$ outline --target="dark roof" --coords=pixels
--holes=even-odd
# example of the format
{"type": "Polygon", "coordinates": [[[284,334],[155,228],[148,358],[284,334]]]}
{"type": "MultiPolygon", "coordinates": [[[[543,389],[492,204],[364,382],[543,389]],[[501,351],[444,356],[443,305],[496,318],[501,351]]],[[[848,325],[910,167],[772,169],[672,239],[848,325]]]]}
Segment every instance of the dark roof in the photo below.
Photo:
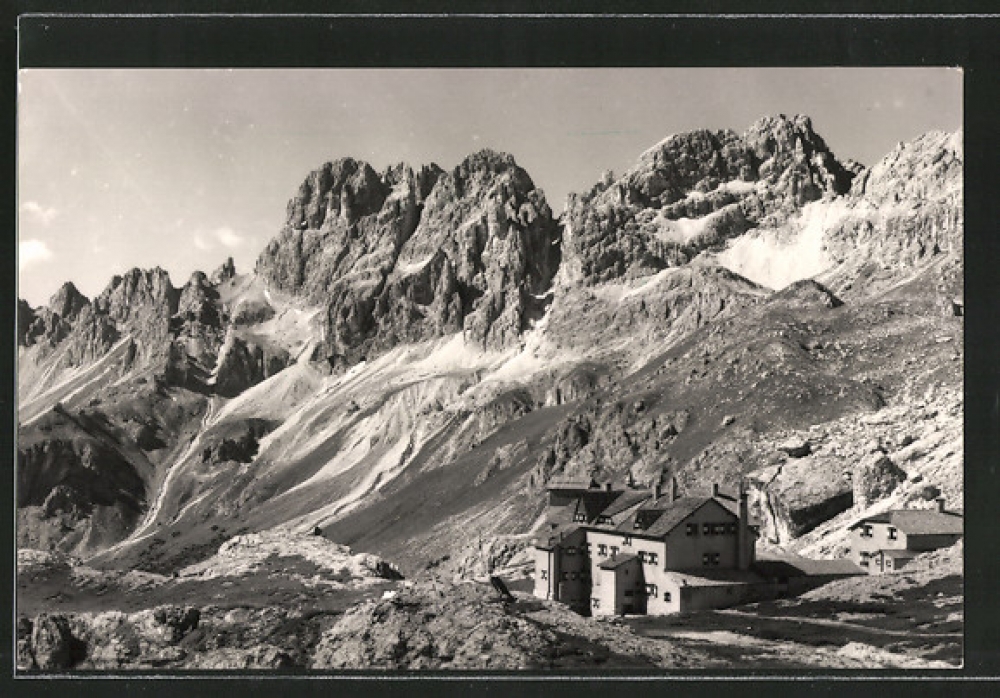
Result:
{"type": "Polygon", "coordinates": [[[626,553],[614,555],[599,564],[599,568],[609,570],[617,568],[637,558],[636,554],[626,553]]]}
{"type": "Polygon", "coordinates": [[[644,490],[635,490],[629,489],[624,492],[613,502],[600,512],[600,516],[606,516],[611,517],[621,513],[626,510],[639,504],[651,497],[650,491],[644,490]]]}
{"type": "Polygon", "coordinates": [[[941,512],[934,510],[894,510],[862,519],[849,527],[853,529],[865,524],[874,523],[882,523],[889,524],[910,535],[949,534],[962,535],[964,528],[962,515],[954,512],[941,512]]]}
{"type": "Polygon", "coordinates": [[[582,528],[580,524],[568,523],[546,531],[542,531],[537,534],[533,540],[535,547],[545,550],[550,550],[562,544],[563,540],[582,528]]]}
{"type": "MultiPolygon", "coordinates": [[[[658,509],[663,512],[641,533],[648,536],[659,537],[667,534],[697,510],[709,503],[716,501],[711,497],[682,497],[671,502],[668,497],[662,497],[649,505],[649,509],[658,509]]],[[[639,511],[643,511],[647,507],[643,506],[639,511]]],[[[728,512],[725,508],[719,505],[723,509],[728,512]]]]}
{"type": "Polygon", "coordinates": [[[760,551],[753,565],[754,570],[768,578],[809,576],[852,575],[865,574],[863,570],[850,560],[846,558],[824,559],[815,559],[784,552],[760,551]]]}
{"type": "Polygon", "coordinates": [[[547,490],[581,490],[596,489],[600,486],[592,479],[577,479],[562,478],[558,479],[553,479],[548,482],[546,486],[547,490]]]}
{"type": "Polygon", "coordinates": [[[666,571],[666,576],[672,579],[681,586],[697,587],[704,586],[725,586],[737,584],[752,584],[764,581],[762,577],[754,571],[722,568],[717,569],[707,568],[695,568],[697,569],[672,570],[666,571]]]}

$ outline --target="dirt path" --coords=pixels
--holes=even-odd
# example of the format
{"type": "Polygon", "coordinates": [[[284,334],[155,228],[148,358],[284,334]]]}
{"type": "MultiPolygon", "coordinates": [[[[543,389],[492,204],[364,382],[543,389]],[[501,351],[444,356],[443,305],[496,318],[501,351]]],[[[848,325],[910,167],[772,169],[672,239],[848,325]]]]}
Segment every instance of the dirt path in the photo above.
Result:
{"type": "Polygon", "coordinates": [[[961,638],[963,633],[935,633],[915,632],[911,630],[895,630],[861,625],[845,621],[795,616],[768,615],[764,616],[734,609],[716,610],[719,614],[757,620],[763,619],[777,621],[803,623],[882,635],[912,638],[961,638]]]}

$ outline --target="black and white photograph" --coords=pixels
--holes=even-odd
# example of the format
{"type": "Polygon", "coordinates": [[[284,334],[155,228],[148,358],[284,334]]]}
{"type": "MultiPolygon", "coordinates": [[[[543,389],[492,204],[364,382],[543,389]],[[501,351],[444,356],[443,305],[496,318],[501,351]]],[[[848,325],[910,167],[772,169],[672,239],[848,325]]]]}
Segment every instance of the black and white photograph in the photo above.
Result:
{"type": "Polygon", "coordinates": [[[964,665],[964,401],[963,70],[959,67],[747,67],[21,68],[17,76],[16,672],[27,675],[200,672],[526,672],[959,671],[964,665]]]}

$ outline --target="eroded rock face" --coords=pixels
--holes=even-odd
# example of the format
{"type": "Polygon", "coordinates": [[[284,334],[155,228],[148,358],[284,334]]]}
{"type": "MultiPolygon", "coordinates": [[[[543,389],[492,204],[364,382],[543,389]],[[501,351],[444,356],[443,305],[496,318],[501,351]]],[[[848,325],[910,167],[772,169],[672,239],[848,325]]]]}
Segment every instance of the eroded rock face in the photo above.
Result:
{"type": "Polygon", "coordinates": [[[878,501],[888,496],[903,482],[907,479],[907,474],[893,462],[890,457],[879,451],[870,455],[861,461],[852,471],[852,480],[854,504],[861,508],[865,508],[878,501]]]}
{"type": "Polygon", "coordinates": [[[267,347],[231,335],[223,346],[219,356],[214,387],[216,393],[225,397],[234,397],[250,387],[283,370],[291,362],[287,352],[279,348],[267,347]]]}
{"type": "Polygon", "coordinates": [[[474,584],[448,587],[446,593],[436,594],[428,588],[401,591],[395,599],[363,604],[350,610],[329,630],[323,634],[310,663],[312,669],[397,668],[417,669],[454,668],[524,669],[537,665],[537,658],[556,640],[552,632],[517,616],[506,614],[499,605],[482,603],[483,590],[474,584]]]}
{"type": "Polygon", "coordinates": [[[46,341],[53,346],[63,340],[71,331],[75,322],[83,310],[89,306],[90,301],[78,291],[72,282],[66,282],[52,297],[47,307],[32,309],[24,300],[18,299],[18,345],[23,346],[30,346],[40,341],[46,341]]]}
{"type": "Polygon", "coordinates": [[[211,274],[210,278],[213,285],[218,285],[227,282],[236,276],[236,268],[232,257],[228,257],[224,263],[211,274]]]}
{"type": "Polygon", "coordinates": [[[83,660],[86,654],[86,645],[72,634],[69,621],[66,616],[60,615],[41,614],[32,622],[31,647],[24,653],[29,654],[29,668],[45,671],[58,671],[70,669],[83,660]]]}
{"type": "Polygon", "coordinates": [[[125,455],[100,436],[99,425],[57,414],[43,419],[40,429],[19,444],[17,469],[19,522],[18,546],[37,548],[56,547],[64,550],[93,549],[124,534],[138,521],[146,501],[146,485],[142,475],[125,455]],[[60,430],[63,438],[44,438],[46,428],[60,430]]]}
{"type": "Polygon", "coordinates": [[[948,300],[962,292],[961,258],[963,251],[963,145],[961,132],[949,134],[933,132],[899,145],[878,163],[858,175],[851,187],[847,213],[838,224],[824,234],[824,248],[838,268],[832,275],[831,283],[837,288],[857,294],[876,290],[880,275],[888,277],[887,285],[901,274],[912,274],[916,267],[949,257],[953,260],[950,267],[942,270],[941,291],[948,300]]]}
{"type": "Polygon", "coordinates": [[[698,131],[672,136],[644,153],[636,166],[616,181],[610,175],[583,196],[571,196],[567,205],[564,252],[567,264],[562,277],[566,283],[597,283],[615,278],[640,276],[686,263],[704,249],[759,225],[782,220],[807,202],[847,192],[854,173],[839,162],[813,128],[808,116],[781,116],[759,119],[742,137],[732,131],[698,131]]]}
{"type": "Polygon", "coordinates": [[[789,460],[781,464],[760,469],[747,478],[751,515],[761,523],[761,543],[783,544],[807,532],[820,523],[851,507],[853,502],[852,484],[839,470],[839,462],[803,457],[789,460]]]}
{"type": "Polygon", "coordinates": [[[488,346],[506,346],[513,342],[542,305],[534,296],[547,289],[559,263],[558,227],[541,192],[535,189],[530,177],[509,156],[485,150],[469,157],[449,173],[432,166],[416,171],[401,164],[377,175],[368,164],[346,159],[329,163],[311,174],[290,203],[286,226],[258,258],[257,271],[274,286],[326,305],[324,351],[332,366],[343,366],[397,345],[461,331],[488,346]]]}
{"type": "Polygon", "coordinates": [[[83,308],[91,302],[79,291],[72,282],[66,282],[50,300],[49,308],[52,312],[69,321],[75,320],[83,308]]]}

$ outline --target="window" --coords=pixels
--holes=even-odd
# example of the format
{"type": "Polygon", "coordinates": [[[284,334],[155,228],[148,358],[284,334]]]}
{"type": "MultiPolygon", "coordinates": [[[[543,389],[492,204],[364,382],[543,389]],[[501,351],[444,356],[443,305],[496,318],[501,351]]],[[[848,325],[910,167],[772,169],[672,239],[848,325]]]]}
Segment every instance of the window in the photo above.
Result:
{"type": "Polygon", "coordinates": [[[650,596],[656,597],[658,589],[656,584],[646,584],[645,587],[646,594],[650,596]]]}
{"type": "Polygon", "coordinates": [[[562,579],[564,580],[568,580],[569,578],[569,572],[563,572],[562,575],[562,579]]]}
{"type": "Polygon", "coordinates": [[[714,535],[722,535],[726,533],[726,525],[722,523],[717,524],[712,524],[712,530],[714,535]]]}
{"type": "Polygon", "coordinates": [[[598,544],[598,551],[599,555],[606,556],[607,554],[607,545],[605,544],[598,544]]]}
{"type": "Polygon", "coordinates": [[[565,551],[567,555],[575,555],[577,552],[577,548],[573,546],[571,546],[566,548],[566,551],[565,551]]]}
{"type": "Polygon", "coordinates": [[[897,538],[897,529],[894,527],[889,527],[888,530],[888,538],[891,540],[896,540],[897,538]]]}
{"type": "Polygon", "coordinates": [[[698,529],[697,524],[693,523],[688,523],[686,526],[686,534],[689,536],[693,536],[697,535],[698,529]]]}
{"type": "Polygon", "coordinates": [[[704,523],[702,528],[703,534],[708,535],[713,534],[713,525],[709,523],[704,523]]]}
{"type": "Polygon", "coordinates": [[[633,597],[634,593],[632,589],[626,589],[624,592],[624,596],[628,598],[629,598],[633,597]]]}
{"type": "Polygon", "coordinates": [[[582,512],[577,512],[574,516],[574,522],[586,522],[586,514],[582,512]]]}
{"type": "Polygon", "coordinates": [[[648,552],[648,562],[651,564],[657,564],[658,556],[658,554],[654,552],[650,552],[649,554],[648,552]]]}
{"type": "Polygon", "coordinates": [[[641,563],[645,563],[647,560],[647,553],[644,551],[639,551],[638,556],[638,558],[641,563]]]}
{"type": "Polygon", "coordinates": [[[600,606],[600,599],[595,597],[592,597],[591,602],[592,607],[595,608],[599,608],[600,606]]]}
{"type": "Polygon", "coordinates": [[[597,517],[596,523],[600,525],[603,524],[609,524],[611,521],[610,517],[602,515],[601,515],[597,517]]]}
{"type": "Polygon", "coordinates": [[[703,565],[708,566],[717,566],[719,563],[719,553],[703,553],[703,565]]]}
{"type": "Polygon", "coordinates": [[[873,530],[871,525],[865,524],[863,527],[861,534],[861,537],[865,538],[869,538],[873,537],[873,530]]]}
{"type": "Polygon", "coordinates": [[[613,556],[618,554],[619,552],[619,547],[617,546],[611,545],[613,546],[610,546],[611,553],[613,556]]]}
{"type": "Polygon", "coordinates": [[[578,573],[576,572],[571,572],[570,575],[570,579],[572,580],[576,580],[578,577],[578,573]]]}
{"type": "Polygon", "coordinates": [[[591,551],[591,547],[590,543],[585,543],[581,546],[584,554],[589,555],[591,551]]]}
{"type": "Polygon", "coordinates": [[[548,570],[543,568],[540,572],[540,576],[542,580],[547,580],[548,578],[548,570]]]}
{"type": "Polygon", "coordinates": [[[672,597],[671,592],[667,591],[665,591],[663,595],[663,601],[668,603],[671,602],[672,597]]]}
{"type": "Polygon", "coordinates": [[[632,537],[630,536],[624,536],[622,543],[623,543],[623,546],[631,546],[632,544],[632,537]]]}
{"type": "Polygon", "coordinates": [[[730,523],[726,525],[726,533],[732,535],[737,533],[737,523],[730,523]]]}
{"type": "Polygon", "coordinates": [[[643,530],[645,527],[643,521],[638,517],[637,517],[633,525],[633,529],[636,530],[643,530]]]}

